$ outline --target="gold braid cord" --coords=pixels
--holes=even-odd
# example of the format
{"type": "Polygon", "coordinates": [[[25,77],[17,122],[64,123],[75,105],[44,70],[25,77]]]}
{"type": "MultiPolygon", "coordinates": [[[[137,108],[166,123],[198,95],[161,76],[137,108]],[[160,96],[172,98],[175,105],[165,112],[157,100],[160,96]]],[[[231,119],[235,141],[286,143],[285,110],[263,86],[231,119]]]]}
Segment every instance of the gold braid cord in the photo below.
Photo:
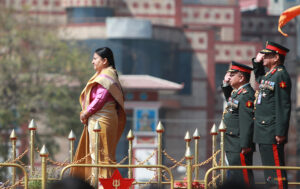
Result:
{"type": "Polygon", "coordinates": [[[118,165],[123,164],[128,158],[128,156],[126,156],[118,163],[116,164],[118,165]]]}
{"type": "Polygon", "coordinates": [[[218,154],[219,152],[220,154],[220,150],[216,151],[218,152],[214,152],[216,153],[211,156],[211,157],[204,161],[198,164],[193,165],[193,167],[199,167],[204,165],[208,163],[214,159],[218,154]]]}
{"type": "Polygon", "coordinates": [[[4,187],[4,185],[0,186],[0,188],[6,189],[7,187],[7,189],[14,188],[17,186],[21,186],[25,185],[22,183],[24,178],[25,177],[22,178],[15,183],[14,185],[4,187]]]}
{"type": "MultiPolygon", "coordinates": [[[[28,151],[28,150],[27,148],[24,152],[15,159],[13,160],[9,159],[3,163],[14,163],[19,162],[23,165],[25,164],[19,160],[22,159],[28,151]]],[[[0,166],[0,168],[2,167],[4,166],[0,166]]]]}
{"type": "MultiPolygon", "coordinates": [[[[139,161],[135,156],[134,158],[138,163],[138,165],[142,165],[149,161],[155,154],[157,151],[158,150],[154,150],[152,154],[146,159],[143,161],[139,161]]],[[[156,171],[156,168],[144,168],[150,171],[156,171]]]]}
{"type": "Polygon", "coordinates": [[[208,184],[209,188],[219,177],[220,179],[221,174],[217,175],[217,176],[212,178],[212,179],[208,184]]]}
{"type": "Polygon", "coordinates": [[[158,150],[154,150],[152,154],[146,159],[143,161],[139,161],[135,156],[134,158],[139,164],[137,165],[142,165],[149,161],[155,154],[157,151],[158,150]]]}
{"type": "Polygon", "coordinates": [[[177,161],[173,158],[164,150],[163,152],[166,157],[175,164],[169,169],[172,169],[178,166],[178,165],[182,166],[186,166],[186,165],[181,163],[184,161],[185,157],[184,157],[179,161],[177,161]]]}
{"type": "Polygon", "coordinates": [[[155,174],[147,183],[143,184],[138,184],[140,189],[144,188],[145,187],[150,184],[151,184],[151,183],[157,176],[157,174],[155,174]]]}
{"type": "Polygon", "coordinates": [[[10,180],[7,180],[7,181],[3,183],[0,185],[0,189],[5,188],[5,185],[9,184],[10,180]]]}

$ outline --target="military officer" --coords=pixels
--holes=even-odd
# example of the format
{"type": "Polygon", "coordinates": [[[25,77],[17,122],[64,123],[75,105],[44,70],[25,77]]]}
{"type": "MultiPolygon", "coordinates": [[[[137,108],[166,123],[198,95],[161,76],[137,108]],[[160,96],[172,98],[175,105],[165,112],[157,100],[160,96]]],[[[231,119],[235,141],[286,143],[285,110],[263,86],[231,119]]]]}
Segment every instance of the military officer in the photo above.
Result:
{"type": "MultiPolygon", "coordinates": [[[[290,50],[274,42],[267,42],[265,49],[261,50],[256,57],[252,59],[255,77],[257,82],[259,83],[259,88],[255,95],[256,95],[254,113],[255,117],[254,126],[254,142],[259,144],[259,149],[262,162],[263,165],[274,166],[285,166],[284,155],[284,145],[287,141],[287,136],[288,132],[291,108],[291,81],[289,75],[284,66],[284,60],[286,55],[290,50]],[[268,73],[263,69],[268,67],[268,73]]],[[[287,178],[286,171],[282,170],[266,170],[264,171],[266,182],[271,185],[277,184],[279,189],[287,188],[287,178]]]]}
{"type": "MultiPolygon", "coordinates": [[[[226,99],[228,103],[226,108],[223,114],[223,121],[227,128],[225,138],[225,150],[227,159],[230,165],[252,165],[252,158],[254,149],[253,138],[253,113],[254,91],[249,82],[252,68],[250,67],[233,61],[230,68],[225,76],[223,83],[222,89],[224,93],[226,99]]],[[[243,181],[247,184],[253,183],[253,174],[252,170],[248,170],[237,170],[229,171],[230,175],[229,179],[233,179],[243,181]]]]}

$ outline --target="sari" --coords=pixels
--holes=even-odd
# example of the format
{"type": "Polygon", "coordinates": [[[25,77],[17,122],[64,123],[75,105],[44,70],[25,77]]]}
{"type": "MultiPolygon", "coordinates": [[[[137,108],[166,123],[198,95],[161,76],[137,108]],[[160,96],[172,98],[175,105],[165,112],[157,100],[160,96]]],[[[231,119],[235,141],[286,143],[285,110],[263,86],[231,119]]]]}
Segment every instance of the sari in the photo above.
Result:
{"type": "MultiPolygon", "coordinates": [[[[77,162],[81,164],[113,164],[115,161],[115,155],[117,144],[123,132],[126,121],[126,116],[124,108],[124,98],[121,86],[117,74],[116,70],[111,67],[109,67],[102,70],[101,73],[95,73],[91,78],[81,93],[79,100],[83,111],[85,111],[90,103],[90,94],[92,89],[96,84],[100,84],[106,89],[107,89],[114,99],[114,102],[110,101],[104,104],[102,108],[88,118],[88,125],[85,125],[74,157],[74,162],[77,162]],[[97,122],[99,122],[101,129],[99,140],[100,142],[99,151],[95,152],[95,141],[96,133],[92,130],[97,122]],[[95,162],[95,154],[98,152],[99,162],[95,162]]],[[[70,174],[73,176],[79,177],[86,180],[90,180],[92,184],[96,181],[95,174],[96,168],[84,167],[72,167],[70,174]]],[[[103,178],[108,178],[112,176],[114,169],[110,168],[99,168],[99,176],[103,178]]]]}

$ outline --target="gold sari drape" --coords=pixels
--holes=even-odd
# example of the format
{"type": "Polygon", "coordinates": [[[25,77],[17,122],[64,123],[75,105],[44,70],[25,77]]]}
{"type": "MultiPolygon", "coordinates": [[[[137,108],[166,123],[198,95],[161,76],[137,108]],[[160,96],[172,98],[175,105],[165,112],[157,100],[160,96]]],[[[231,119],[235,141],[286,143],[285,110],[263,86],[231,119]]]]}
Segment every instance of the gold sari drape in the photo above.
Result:
{"type": "MultiPolygon", "coordinates": [[[[84,126],[84,127],[76,152],[74,159],[75,162],[85,157],[87,157],[82,161],[80,161],[81,164],[88,163],[95,163],[95,134],[93,130],[95,123],[98,121],[101,127],[100,137],[99,158],[99,164],[104,164],[111,163],[115,162],[115,155],[117,144],[123,132],[125,125],[126,121],[126,117],[124,107],[124,99],[122,90],[116,72],[111,66],[107,68],[102,70],[100,74],[95,74],[88,82],[86,86],[83,90],[80,96],[80,104],[84,112],[90,103],[90,98],[89,100],[91,89],[97,84],[101,85],[108,90],[115,100],[114,102],[108,102],[99,110],[96,113],[89,117],[88,126],[84,126]],[[92,155],[88,156],[89,152],[92,155]]],[[[95,168],[86,168],[71,168],[71,175],[79,177],[94,182],[95,177],[94,176],[95,168]]],[[[113,172],[113,169],[99,169],[99,176],[102,177],[107,178],[111,176],[113,172]]]]}

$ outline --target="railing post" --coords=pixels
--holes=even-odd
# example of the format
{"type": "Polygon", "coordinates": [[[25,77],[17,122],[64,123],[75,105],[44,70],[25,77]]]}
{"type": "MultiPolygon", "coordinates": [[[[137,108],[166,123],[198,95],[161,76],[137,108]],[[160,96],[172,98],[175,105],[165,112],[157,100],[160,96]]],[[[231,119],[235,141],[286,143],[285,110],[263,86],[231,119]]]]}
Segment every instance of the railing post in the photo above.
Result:
{"type": "Polygon", "coordinates": [[[45,145],[43,145],[42,149],[40,151],[40,156],[42,159],[42,182],[41,187],[42,189],[46,189],[47,179],[47,162],[48,154],[49,156],[48,150],[47,150],[45,145]]]}
{"type": "Polygon", "coordinates": [[[68,139],[70,143],[70,163],[74,162],[73,161],[74,149],[74,142],[76,139],[76,137],[73,131],[71,130],[68,136],[68,139]]]}
{"type": "MultiPolygon", "coordinates": [[[[219,131],[221,135],[220,145],[221,151],[221,166],[225,166],[225,151],[224,147],[225,143],[224,144],[225,138],[226,126],[223,122],[223,120],[222,120],[219,127],[219,131]]],[[[225,180],[225,169],[222,169],[221,172],[221,182],[222,184],[225,180]]]]}
{"type": "MultiPolygon", "coordinates": [[[[101,127],[98,121],[97,121],[95,125],[94,126],[93,131],[94,131],[96,135],[95,142],[95,160],[96,164],[99,164],[99,149],[100,143],[99,139],[101,130],[101,127]]],[[[95,182],[95,188],[98,189],[98,184],[99,180],[98,182],[99,174],[99,168],[96,168],[96,172],[95,177],[96,177],[95,182]]]]}
{"type": "MultiPolygon", "coordinates": [[[[216,145],[218,132],[215,123],[211,129],[210,133],[212,136],[212,154],[213,156],[216,152],[216,145]]],[[[213,171],[212,173],[213,188],[216,188],[216,182],[214,181],[213,180],[216,176],[216,171],[213,171]]],[[[214,156],[212,160],[212,167],[218,166],[216,164],[216,156],[214,156]]]]}
{"type": "Polygon", "coordinates": [[[189,131],[187,131],[185,136],[184,139],[186,143],[186,150],[189,146],[190,148],[190,143],[191,139],[189,131]]]}
{"type": "Polygon", "coordinates": [[[30,123],[28,128],[30,132],[30,175],[33,176],[34,172],[34,151],[35,151],[34,147],[35,139],[34,141],[35,137],[34,139],[35,132],[37,127],[35,122],[33,118],[30,123]]]}
{"type": "Polygon", "coordinates": [[[187,147],[186,149],[185,156],[187,163],[187,189],[192,189],[192,161],[193,157],[192,153],[190,149],[190,147],[187,147]]]}
{"type": "MultiPolygon", "coordinates": [[[[164,131],[164,128],[160,121],[157,126],[156,131],[158,135],[158,140],[157,153],[158,153],[157,155],[158,165],[162,165],[162,135],[164,131]]],[[[162,184],[162,173],[161,168],[159,168],[157,169],[158,183],[158,188],[161,188],[162,184]]]]}
{"type": "MultiPolygon", "coordinates": [[[[198,130],[197,128],[193,134],[193,138],[195,141],[195,159],[194,164],[197,165],[199,161],[199,151],[198,153],[199,143],[200,135],[198,131],[198,130]]],[[[199,176],[199,167],[195,167],[194,172],[195,172],[195,176],[194,180],[197,180],[199,176]]]]}
{"type": "MultiPolygon", "coordinates": [[[[131,130],[128,132],[127,139],[129,143],[128,154],[128,165],[132,165],[132,145],[134,144],[132,144],[134,137],[132,130],[131,130]]],[[[133,178],[133,175],[132,168],[128,168],[128,178],[131,178],[129,179],[133,178]]]]}
{"type": "MultiPolygon", "coordinates": [[[[15,133],[15,132],[14,128],[11,133],[10,138],[12,145],[12,160],[14,161],[16,158],[16,143],[17,137],[15,133]]],[[[13,186],[16,182],[16,167],[12,167],[12,184],[13,186]]],[[[12,187],[12,189],[15,189],[15,187],[12,187]]]]}

